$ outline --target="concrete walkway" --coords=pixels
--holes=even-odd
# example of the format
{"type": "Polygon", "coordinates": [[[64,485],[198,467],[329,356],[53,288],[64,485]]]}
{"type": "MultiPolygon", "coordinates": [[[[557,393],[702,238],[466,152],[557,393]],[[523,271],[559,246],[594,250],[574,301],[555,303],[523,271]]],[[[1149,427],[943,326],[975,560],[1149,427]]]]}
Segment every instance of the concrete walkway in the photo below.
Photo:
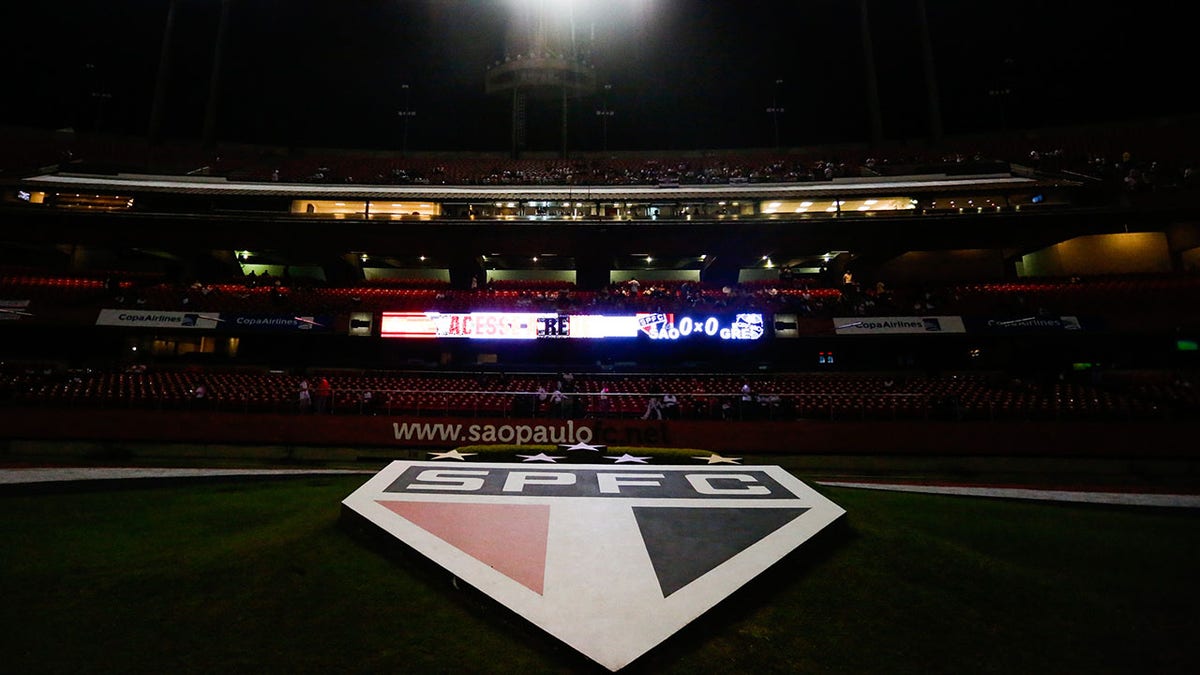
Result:
{"type": "Polygon", "coordinates": [[[861,482],[814,481],[821,486],[946,495],[1063,502],[1141,506],[1200,508],[1200,496],[1184,494],[1163,494],[1120,492],[1102,492],[1008,487],[964,486],[921,484],[906,484],[861,482]]]}
{"type": "Polygon", "coordinates": [[[155,468],[20,468],[0,469],[0,485],[128,479],[232,477],[266,476],[340,475],[363,474],[375,474],[373,470],[234,469],[155,468]]]}

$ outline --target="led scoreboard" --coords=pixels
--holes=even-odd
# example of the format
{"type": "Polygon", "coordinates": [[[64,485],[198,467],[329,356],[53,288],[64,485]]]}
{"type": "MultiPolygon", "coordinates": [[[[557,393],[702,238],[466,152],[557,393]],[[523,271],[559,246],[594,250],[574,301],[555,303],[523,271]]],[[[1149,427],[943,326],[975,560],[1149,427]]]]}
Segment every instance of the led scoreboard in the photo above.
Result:
{"type": "Polygon", "coordinates": [[[555,316],[545,316],[537,318],[537,327],[536,336],[539,338],[567,338],[571,337],[571,319],[570,315],[559,315],[555,316]]]}
{"type": "Polygon", "coordinates": [[[713,315],[694,317],[685,315],[677,316],[672,313],[654,313],[652,314],[635,314],[639,329],[653,339],[677,340],[692,337],[714,337],[723,340],[756,340],[762,337],[764,332],[763,316],[758,313],[738,313],[731,319],[713,315]]]}
{"type": "Polygon", "coordinates": [[[387,338],[450,338],[503,340],[637,338],[641,336],[653,340],[684,340],[757,341],[765,335],[764,318],[761,313],[739,313],[732,315],[712,315],[694,316],[671,313],[640,313],[624,315],[565,314],[545,312],[483,312],[461,313],[419,312],[383,312],[381,319],[381,336],[387,338]]]}

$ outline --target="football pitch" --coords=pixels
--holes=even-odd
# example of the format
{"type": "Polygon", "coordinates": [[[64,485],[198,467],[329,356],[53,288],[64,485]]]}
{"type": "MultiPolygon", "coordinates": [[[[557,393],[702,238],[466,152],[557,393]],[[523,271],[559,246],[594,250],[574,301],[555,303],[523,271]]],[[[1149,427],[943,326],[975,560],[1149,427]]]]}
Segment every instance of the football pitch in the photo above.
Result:
{"type": "MultiPolygon", "coordinates": [[[[130,484],[0,492],[0,644],[4,673],[213,673],[554,672],[608,672],[424,560],[341,522],[341,501],[367,479],[360,475],[130,484]]],[[[625,672],[684,673],[1191,673],[1200,659],[1200,576],[1200,512],[1190,509],[1073,505],[815,487],[847,511],[845,516],[705,615],[628,667],[625,672]]]]}

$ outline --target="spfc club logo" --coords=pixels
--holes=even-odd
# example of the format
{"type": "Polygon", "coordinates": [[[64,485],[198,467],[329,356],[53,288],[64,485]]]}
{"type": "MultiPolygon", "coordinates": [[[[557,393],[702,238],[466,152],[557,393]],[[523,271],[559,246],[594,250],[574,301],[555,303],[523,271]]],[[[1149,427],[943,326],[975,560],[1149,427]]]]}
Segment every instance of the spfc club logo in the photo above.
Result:
{"type": "Polygon", "coordinates": [[[344,500],[344,505],[499,602],[610,670],[620,669],[692,621],[842,515],[844,511],[778,466],[533,465],[395,461],[344,500]]]}

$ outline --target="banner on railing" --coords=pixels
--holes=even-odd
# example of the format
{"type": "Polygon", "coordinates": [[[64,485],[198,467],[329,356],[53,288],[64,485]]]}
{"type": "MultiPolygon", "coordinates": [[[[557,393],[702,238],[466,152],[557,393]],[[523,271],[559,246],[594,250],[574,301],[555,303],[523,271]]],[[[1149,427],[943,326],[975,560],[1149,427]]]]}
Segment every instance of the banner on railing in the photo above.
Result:
{"type": "Polygon", "coordinates": [[[390,425],[390,435],[393,443],[400,446],[423,447],[452,447],[471,444],[559,444],[644,445],[672,446],[668,424],[662,421],[652,422],[612,419],[517,419],[403,418],[398,421],[382,422],[390,425]]]}
{"type": "Polygon", "coordinates": [[[783,313],[774,315],[772,323],[774,337],[788,339],[804,336],[823,335],[829,335],[834,333],[833,326],[828,319],[796,316],[796,314],[783,313]]]}
{"type": "Polygon", "coordinates": [[[154,328],[203,329],[209,330],[214,329],[224,321],[219,313],[201,313],[122,309],[101,309],[95,324],[101,326],[114,326],[154,328]]]}
{"type": "Polygon", "coordinates": [[[19,320],[23,317],[32,316],[32,314],[27,311],[31,301],[27,299],[0,299],[0,321],[9,320],[19,320]]]}
{"type": "Polygon", "coordinates": [[[350,316],[348,328],[348,334],[352,336],[369,337],[372,335],[374,324],[374,314],[370,312],[352,312],[350,316]]]}
{"type": "Polygon", "coordinates": [[[977,333],[1023,333],[1100,330],[1100,320],[1092,317],[1062,316],[1025,316],[1023,317],[964,317],[968,332],[977,333]]]}
{"type": "Polygon", "coordinates": [[[233,315],[224,315],[221,328],[229,330],[246,331],[281,332],[309,331],[314,332],[324,332],[332,329],[333,318],[328,316],[300,316],[249,314],[237,314],[233,315]]]}
{"type": "Polygon", "coordinates": [[[966,333],[962,316],[903,316],[901,317],[834,317],[833,322],[837,335],[854,335],[919,334],[931,334],[966,333]]]}

